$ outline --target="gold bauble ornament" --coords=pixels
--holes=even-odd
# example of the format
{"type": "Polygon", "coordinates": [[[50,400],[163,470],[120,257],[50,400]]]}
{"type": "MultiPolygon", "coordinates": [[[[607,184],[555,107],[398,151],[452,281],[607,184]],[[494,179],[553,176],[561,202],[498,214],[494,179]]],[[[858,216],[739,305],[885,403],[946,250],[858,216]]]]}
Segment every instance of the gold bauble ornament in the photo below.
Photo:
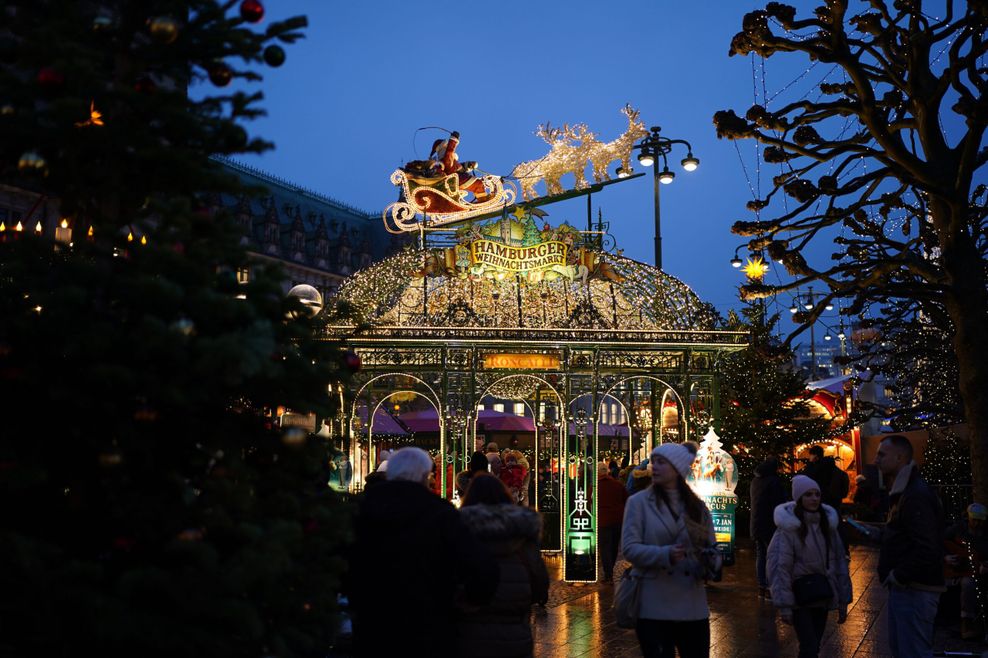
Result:
{"type": "Polygon", "coordinates": [[[151,37],[157,42],[165,45],[173,43],[178,38],[179,30],[179,22],[172,18],[167,16],[151,18],[148,23],[151,37]]]}

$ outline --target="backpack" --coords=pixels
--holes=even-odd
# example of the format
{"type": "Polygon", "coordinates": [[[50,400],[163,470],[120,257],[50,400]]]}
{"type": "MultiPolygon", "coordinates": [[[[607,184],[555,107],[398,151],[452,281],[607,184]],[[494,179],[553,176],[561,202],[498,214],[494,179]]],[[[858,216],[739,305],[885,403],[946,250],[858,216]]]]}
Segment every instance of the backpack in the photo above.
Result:
{"type": "Polygon", "coordinates": [[[838,468],[835,468],[828,484],[828,497],[839,504],[848,494],[850,486],[849,481],[849,477],[846,472],[838,468]]]}

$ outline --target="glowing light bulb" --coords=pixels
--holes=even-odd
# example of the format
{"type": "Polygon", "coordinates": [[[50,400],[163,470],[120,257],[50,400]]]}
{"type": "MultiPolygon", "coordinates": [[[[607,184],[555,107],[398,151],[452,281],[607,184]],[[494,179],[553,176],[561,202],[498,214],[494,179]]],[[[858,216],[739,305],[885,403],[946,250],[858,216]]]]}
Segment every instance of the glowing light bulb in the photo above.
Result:
{"type": "Polygon", "coordinates": [[[646,167],[652,166],[654,163],[654,157],[651,153],[643,152],[638,155],[638,159],[639,163],[646,167]]]}
{"type": "Polygon", "coordinates": [[[699,165],[699,160],[692,155],[692,153],[688,153],[687,157],[682,160],[681,163],[684,169],[689,172],[695,171],[699,165]]]}
{"type": "Polygon", "coordinates": [[[664,184],[668,184],[672,183],[676,175],[667,168],[660,173],[658,177],[660,182],[664,184]]]}

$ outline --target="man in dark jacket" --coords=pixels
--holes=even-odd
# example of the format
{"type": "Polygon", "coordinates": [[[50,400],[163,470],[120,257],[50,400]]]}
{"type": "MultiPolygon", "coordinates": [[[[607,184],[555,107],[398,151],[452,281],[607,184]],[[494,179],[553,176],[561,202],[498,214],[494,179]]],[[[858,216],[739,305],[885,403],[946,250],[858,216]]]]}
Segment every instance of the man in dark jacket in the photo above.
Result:
{"type": "Polygon", "coordinates": [[[468,532],[454,507],[431,492],[426,486],[434,463],[426,451],[409,447],[396,451],[388,462],[387,481],[368,489],[359,507],[355,525],[356,540],[352,550],[348,578],[353,619],[354,647],[359,656],[450,655],[456,648],[455,638],[449,638],[450,629],[455,628],[454,606],[459,596],[475,604],[487,603],[493,596],[498,583],[498,567],[490,552],[468,532]]]}
{"type": "Polygon", "coordinates": [[[888,588],[888,628],[892,655],[898,658],[906,656],[932,656],[935,619],[940,593],[945,591],[943,576],[943,514],[939,499],[921,476],[913,458],[913,448],[905,436],[891,435],[883,438],[878,450],[875,463],[882,475],[886,487],[890,487],[890,507],[886,524],[880,533],[881,543],[878,571],[881,580],[888,588]]]}
{"type": "Polygon", "coordinates": [[[608,465],[601,461],[598,465],[597,493],[598,497],[598,531],[601,559],[605,582],[610,582],[613,578],[613,570],[616,560],[621,537],[625,503],[629,495],[625,486],[611,476],[608,465]]]}
{"type": "Polygon", "coordinates": [[[759,586],[759,596],[770,597],[766,568],[767,548],[775,532],[774,511],[776,507],[789,501],[789,496],[783,483],[778,474],[778,460],[773,456],[755,468],[755,475],[750,485],[750,501],[751,505],[750,534],[755,546],[756,560],[756,574],[759,586]]]}

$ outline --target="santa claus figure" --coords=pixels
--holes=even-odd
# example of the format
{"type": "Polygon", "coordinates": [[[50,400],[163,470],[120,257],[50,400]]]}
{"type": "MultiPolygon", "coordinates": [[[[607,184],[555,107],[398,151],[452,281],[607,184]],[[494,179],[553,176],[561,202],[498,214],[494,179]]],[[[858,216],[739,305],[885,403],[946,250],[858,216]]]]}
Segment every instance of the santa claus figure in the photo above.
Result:
{"type": "Polygon", "coordinates": [[[488,197],[482,180],[474,175],[472,170],[477,167],[477,163],[470,161],[461,164],[456,149],[459,142],[459,135],[458,131],[453,131],[447,140],[435,140],[429,158],[436,160],[441,166],[442,173],[447,175],[456,173],[458,180],[458,188],[463,193],[468,191],[474,194],[474,202],[486,200],[488,197]]]}

